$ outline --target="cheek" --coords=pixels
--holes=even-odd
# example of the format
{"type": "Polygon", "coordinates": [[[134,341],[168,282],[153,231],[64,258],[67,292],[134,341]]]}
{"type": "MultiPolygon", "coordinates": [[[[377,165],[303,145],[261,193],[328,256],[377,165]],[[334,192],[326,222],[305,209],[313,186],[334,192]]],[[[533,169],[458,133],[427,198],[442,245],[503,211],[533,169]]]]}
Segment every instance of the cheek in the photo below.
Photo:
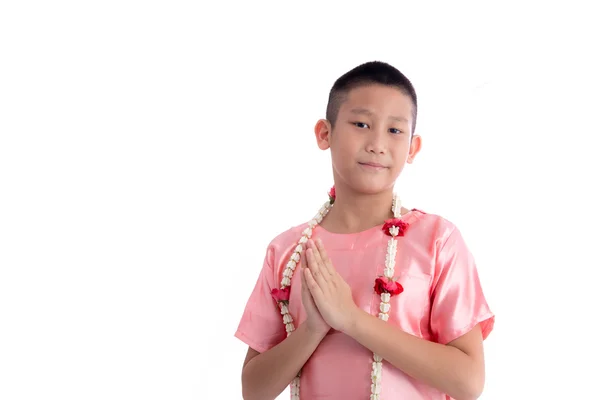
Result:
{"type": "Polygon", "coordinates": [[[343,154],[345,153],[340,152],[336,152],[331,154],[333,166],[338,172],[342,172],[348,170],[349,161],[348,157],[343,154]]]}
{"type": "Polygon", "coordinates": [[[407,143],[403,143],[397,146],[395,150],[392,155],[395,162],[399,163],[403,163],[408,159],[410,147],[409,149],[408,141],[407,143]]]}
{"type": "Polygon", "coordinates": [[[337,143],[331,147],[331,152],[332,160],[338,164],[347,164],[352,162],[355,158],[357,151],[356,144],[350,141],[345,141],[342,143],[337,143]]]}

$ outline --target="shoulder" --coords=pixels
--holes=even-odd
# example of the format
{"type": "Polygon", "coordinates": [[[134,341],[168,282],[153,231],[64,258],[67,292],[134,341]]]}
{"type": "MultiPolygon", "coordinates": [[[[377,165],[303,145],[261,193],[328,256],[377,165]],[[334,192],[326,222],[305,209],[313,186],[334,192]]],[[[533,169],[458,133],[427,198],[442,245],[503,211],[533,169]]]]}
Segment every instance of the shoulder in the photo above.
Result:
{"type": "Polygon", "coordinates": [[[289,257],[298,244],[303,232],[308,226],[308,221],[299,225],[294,226],[284,231],[277,234],[270,241],[268,245],[267,251],[273,265],[276,266],[282,263],[285,259],[289,257]]]}
{"type": "Polygon", "coordinates": [[[425,212],[418,209],[413,209],[410,215],[409,224],[414,234],[419,234],[434,242],[439,246],[446,242],[451,237],[454,235],[460,235],[458,227],[450,220],[440,215],[433,213],[425,212]]]}
{"type": "Polygon", "coordinates": [[[466,277],[475,267],[475,262],[472,254],[461,232],[455,223],[444,217],[436,214],[428,214],[418,211],[417,220],[413,227],[415,230],[415,234],[421,233],[424,237],[422,244],[426,246],[425,250],[432,260],[433,276],[439,276],[450,268],[455,271],[462,271],[466,277]]]}
{"type": "Polygon", "coordinates": [[[262,268],[260,274],[271,282],[274,287],[279,280],[284,267],[287,263],[293,251],[296,247],[304,229],[308,226],[308,222],[304,224],[292,227],[275,235],[268,243],[265,254],[262,268]]]}
{"type": "Polygon", "coordinates": [[[269,243],[269,248],[279,249],[286,248],[291,246],[295,246],[302,235],[302,233],[308,225],[308,223],[305,223],[292,227],[284,231],[279,233],[274,237],[273,237],[269,243]]]}

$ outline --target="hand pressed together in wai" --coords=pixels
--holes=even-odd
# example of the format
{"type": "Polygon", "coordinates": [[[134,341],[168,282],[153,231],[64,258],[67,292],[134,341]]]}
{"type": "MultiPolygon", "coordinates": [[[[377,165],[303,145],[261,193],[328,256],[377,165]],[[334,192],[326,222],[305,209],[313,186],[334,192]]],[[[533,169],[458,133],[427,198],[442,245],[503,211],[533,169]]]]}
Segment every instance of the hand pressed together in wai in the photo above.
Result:
{"type": "Polygon", "coordinates": [[[331,328],[340,331],[344,331],[351,325],[358,308],[352,298],[351,288],[337,272],[327,254],[322,242],[318,239],[314,242],[311,238],[306,244],[301,259],[302,289],[302,300],[307,316],[308,329],[316,333],[326,333],[331,328]]]}

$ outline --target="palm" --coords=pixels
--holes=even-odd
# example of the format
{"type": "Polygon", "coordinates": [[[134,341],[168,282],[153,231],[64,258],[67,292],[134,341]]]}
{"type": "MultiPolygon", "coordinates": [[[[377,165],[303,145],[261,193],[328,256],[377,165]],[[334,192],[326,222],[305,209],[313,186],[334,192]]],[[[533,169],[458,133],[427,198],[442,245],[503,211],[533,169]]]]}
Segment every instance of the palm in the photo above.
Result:
{"type": "Polygon", "coordinates": [[[321,315],[317,307],[311,294],[305,279],[304,270],[306,266],[305,257],[303,253],[302,258],[302,267],[300,272],[302,276],[302,301],[307,317],[307,324],[310,329],[315,332],[325,332],[329,331],[330,327],[325,321],[321,315]]]}
{"type": "Polygon", "coordinates": [[[311,296],[319,311],[319,315],[323,318],[328,325],[334,329],[342,331],[351,323],[353,318],[356,313],[357,307],[353,300],[351,290],[349,286],[337,272],[333,266],[321,242],[309,240],[309,248],[307,251],[307,269],[305,272],[306,276],[304,280],[310,292],[311,296]]]}

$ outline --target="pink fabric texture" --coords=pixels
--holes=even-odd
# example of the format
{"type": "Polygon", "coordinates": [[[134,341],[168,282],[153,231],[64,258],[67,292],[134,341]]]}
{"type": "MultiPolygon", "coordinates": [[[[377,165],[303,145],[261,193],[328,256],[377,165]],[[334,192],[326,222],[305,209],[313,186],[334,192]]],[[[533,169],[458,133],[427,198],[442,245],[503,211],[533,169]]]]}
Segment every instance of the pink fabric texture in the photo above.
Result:
{"type": "MultiPolygon", "coordinates": [[[[461,336],[480,323],[485,340],[493,328],[495,318],[486,301],[479,279],[475,262],[458,229],[442,217],[413,210],[401,218],[410,225],[404,237],[399,237],[395,273],[405,292],[392,297],[388,323],[406,332],[427,340],[445,344],[461,336]]],[[[341,332],[331,330],[302,369],[300,399],[369,399],[372,352],[341,332]]],[[[303,224],[280,234],[268,246],[263,267],[248,301],[235,336],[259,352],[266,351],[285,339],[286,335],[280,312],[270,293],[272,289],[280,287],[282,273],[297,242],[307,225],[303,224]]],[[[379,226],[354,234],[334,234],[318,226],[313,231],[313,238],[321,238],[335,268],[350,286],[357,306],[373,315],[378,315],[380,299],[373,289],[375,279],[383,273],[388,238],[379,226]]],[[[381,398],[386,399],[450,399],[446,395],[416,380],[384,361],[381,398]]],[[[301,276],[296,273],[292,279],[289,309],[296,327],[306,319],[301,300],[301,276]]]]}

